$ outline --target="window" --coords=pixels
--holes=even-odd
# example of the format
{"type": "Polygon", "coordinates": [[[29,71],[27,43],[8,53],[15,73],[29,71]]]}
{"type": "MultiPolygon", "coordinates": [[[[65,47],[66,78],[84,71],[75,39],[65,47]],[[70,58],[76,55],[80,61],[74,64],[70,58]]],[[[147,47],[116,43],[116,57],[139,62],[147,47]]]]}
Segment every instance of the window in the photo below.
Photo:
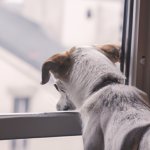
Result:
{"type": "Polygon", "coordinates": [[[1,84],[0,89],[2,92],[0,102],[1,102],[0,109],[0,113],[14,113],[13,106],[13,100],[16,93],[20,93],[25,97],[30,97],[30,103],[26,106],[28,102],[16,100],[16,107],[29,107],[28,112],[52,112],[56,111],[56,105],[60,95],[59,94],[54,87],[51,80],[47,86],[40,86],[41,78],[41,67],[45,59],[53,54],[77,45],[90,45],[108,43],[121,43],[122,31],[124,1],[120,0],[87,0],[89,1],[81,0],[40,0],[3,0],[0,4],[2,6],[0,9],[0,23],[1,21],[0,30],[0,49],[1,53],[0,57],[1,73],[2,78],[0,80],[1,84]],[[113,20],[109,19],[113,17],[113,20]],[[14,95],[14,89],[16,90],[14,95]]]}
{"type": "MultiPolygon", "coordinates": [[[[14,112],[16,113],[23,112],[25,112],[23,113],[28,112],[29,108],[29,103],[30,101],[28,97],[16,97],[14,100],[14,112]]],[[[12,140],[11,143],[11,149],[14,150],[18,150],[22,149],[20,150],[25,150],[27,149],[27,145],[28,143],[26,139],[21,139],[19,140],[12,140]]]]}
{"type": "Polygon", "coordinates": [[[14,111],[15,113],[24,112],[28,112],[29,110],[29,103],[30,101],[28,97],[23,97],[19,98],[21,97],[16,97],[14,100],[14,111]]]}
{"type": "Polygon", "coordinates": [[[21,150],[19,149],[23,150],[26,150],[27,148],[27,140],[25,139],[21,139],[19,140],[12,140],[11,143],[11,150],[21,150]]]}
{"type": "Polygon", "coordinates": [[[132,40],[131,42],[132,37],[133,19],[133,14],[134,4],[134,0],[130,1],[131,0],[127,0],[125,1],[124,10],[125,10],[124,13],[124,27],[122,39],[122,48],[121,65],[121,71],[124,72],[124,73],[126,77],[126,84],[129,84],[129,80],[130,66],[130,62],[131,56],[130,58],[131,52],[131,48],[132,42],[131,44],[132,40]]]}
{"type": "Polygon", "coordinates": [[[92,16],[92,11],[89,9],[88,8],[86,15],[89,20],[92,16]]]}
{"type": "MultiPolygon", "coordinates": [[[[0,29],[0,45],[1,49],[0,56],[1,75],[0,82],[1,82],[0,89],[1,93],[0,104],[0,113],[22,113],[20,114],[1,114],[0,119],[0,139],[10,139],[39,138],[38,143],[39,145],[43,139],[39,139],[45,137],[49,147],[52,139],[47,139],[46,137],[55,137],[56,141],[61,140],[60,136],[69,136],[69,139],[75,139],[81,145],[79,146],[82,150],[81,126],[78,112],[71,112],[67,113],[63,112],[56,113],[56,104],[59,98],[59,94],[51,84],[43,87],[40,84],[40,69],[43,62],[47,57],[57,52],[71,47],[75,45],[83,45],[98,44],[114,42],[122,43],[122,71],[128,76],[126,83],[135,85],[149,92],[150,87],[149,72],[149,62],[147,61],[150,56],[148,51],[149,47],[147,37],[149,38],[148,26],[147,26],[149,19],[149,3],[138,0],[128,0],[122,1],[116,0],[112,1],[108,0],[91,0],[87,1],[81,0],[44,0],[46,1],[40,0],[19,0],[3,0],[0,4],[4,7],[0,8],[0,21],[2,18],[0,29]],[[17,89],[17,93],[22,93],[26,95],[20,97],[16,96],[15,98],[9,90],[13,88],[17,89]],[[124,1],[125,3],[125,12],[123,15],[123,11],[124,1]],[[122,26],[123,18],[124,16],[124,23],[122,26]],[[28,93],[32,93],[30,98],[28,93]],[[123,31],[123,40],[122,37],[122,29],[123,31]],[[44,113],[46,112],[53,112],[51,113],[44,113]],[[71,136],[78,136],[77,138],[71,136]]],[[[2,150],[16,150],[20,149],[24,150],[28,150],[31,145],[36,143],[35,140],[22,140],[18,141],[0,141],[0,147],[6,147],[2,150]]]]}

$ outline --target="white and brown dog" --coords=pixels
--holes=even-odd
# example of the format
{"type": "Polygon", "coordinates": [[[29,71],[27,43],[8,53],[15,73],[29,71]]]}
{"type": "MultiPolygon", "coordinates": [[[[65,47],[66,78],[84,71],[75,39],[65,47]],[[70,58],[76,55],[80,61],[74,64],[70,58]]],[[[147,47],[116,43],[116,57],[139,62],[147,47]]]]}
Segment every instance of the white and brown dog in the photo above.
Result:
{"type": "Polygon", "coordinates": [[[146,94],[135,87],[124,85],[124,81],[125,77],[117,68],[114,63],[119,60],[119,47],[112,45],[105,45],[101,46],[79,47],[74,47],[70,50],[63,53],[57,54],[51,57],[43,64],[42,71],[42,84],[48,83],[50,76],[51,72],[58,80],[56,88],[62,93],[62,97],[57,106],[58,110],[67,110],[71,105],[71,109],[78,108],[80,111],[83,124],[83,134],[84,146],[85,150],[150,150],[150,107],[148,99],[146,94]],[[63,104],[62,109],[61,104],[63,104]]]}

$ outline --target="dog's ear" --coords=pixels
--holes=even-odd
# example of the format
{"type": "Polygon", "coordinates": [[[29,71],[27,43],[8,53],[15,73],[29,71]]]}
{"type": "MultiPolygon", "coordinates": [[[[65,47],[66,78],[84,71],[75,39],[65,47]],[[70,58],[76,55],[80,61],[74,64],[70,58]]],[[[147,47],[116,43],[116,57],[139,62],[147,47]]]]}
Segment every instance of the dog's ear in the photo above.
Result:
{"type": "Polygon", "coordinates": [[[108,45],[96,46],[97,50],[98,50],[103,53],[114,63],[121,61],[120,60],[120,50],[122,48],[118,45],[106,44],[108,45]]]}
{"type": "Polygon", "coordinates": [[[50,77],[50,72],[48,71],[52,70],[58,66],[54,63],[56,62],[54,62],[49,59],[50,60],[48,60],[43,64],[42,69],[42,79],[41,84],[45,84],[49,81],[50,77]]]}
{"type": "Polygon", "coordinates": [[[65,77],[66,77],[67,74],[70,67],[72,63],[70,56],[70,53],[73,51],[68,51],[70,52],[66,52],[61,54],[57,54],[53,56],[46,60],[47,61],[43,64],[42,69],[42,80],[41,84],[45,84],[49,81],[50,77],[50,72],[54,74],[53,75],[57,78],[61,79],[65,77]]]}

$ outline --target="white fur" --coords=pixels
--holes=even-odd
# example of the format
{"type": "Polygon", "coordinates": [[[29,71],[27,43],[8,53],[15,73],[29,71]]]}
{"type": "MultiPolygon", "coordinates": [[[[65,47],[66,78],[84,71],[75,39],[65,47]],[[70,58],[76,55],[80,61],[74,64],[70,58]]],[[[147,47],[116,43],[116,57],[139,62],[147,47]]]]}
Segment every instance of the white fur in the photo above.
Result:
{"type": "Polygon", "coordinates": [[[73,68],[70,77],[69,85],[68,83],[66,84],[64,83],[67,89],[67,91],[70,95],[71,96],[70,98],[77,107],[80,107],[88,97],[92,87],[99,81],[100,83],[101,78],[108,76],[108,75],[111,76],[117,77],[123,84],[125,78],[122,74],[121,72],[118,72],[116,66],[103,54],[97,51],[92,47],[84,48],[78,48],[75,52],[72,57],[73,60],[74,58],[74,63],[73,68]],[[107,72],[107,76],[106,74],[107,72]],[[73,91],[72,89],[73,87],[73,91]]]}
{"type": "MultiPolygon", "coordinates": [[[[111,61],[103,54],[98,51],[93,47],[79,47],[72,53],[71,58],[74,63],[69,76],[69,80],[60,81],[64,87],[69,100],[73,101],[72,102],[80,111],[83,124],[83,134],[84,144],[85,150],[99,150],[103,149],[108,150],[121,150],[123,142],[125,137],[129,132],[137,127],[140,127],[145,125],[150,124],[150,109],[145,100],[146,94],[136,88],[131,86],[127,86],[123,84],[125,77],[111,61]],[[98,83],[102,83],[107,77],[117,78],[120,84],[112,84],[102,88],[92,94],[91,92],[94,86],[98,83]],[[104,142],[104,147],[102,146],[104,142]]],[[[143,140],[140,146],[140,150],[145,146],[143,140]]],[[[147,145],[144,150],[149,147],[147,145]]],[[[147,134],[144,136],[149,137],[147,134]]],[[[145,138],[146,140],[150,138],[145,138]]]]}

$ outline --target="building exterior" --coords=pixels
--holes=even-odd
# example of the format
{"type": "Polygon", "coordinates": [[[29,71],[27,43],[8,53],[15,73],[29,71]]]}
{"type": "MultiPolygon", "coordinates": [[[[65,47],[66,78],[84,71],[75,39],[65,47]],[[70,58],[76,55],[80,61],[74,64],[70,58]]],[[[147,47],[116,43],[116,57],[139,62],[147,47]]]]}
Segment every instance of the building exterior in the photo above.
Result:
{"type": "Polygon", "coordinates": [[[43,86],[40,84],[41,78],[41,72],[22,60],[17,57],[13,54],[12,54],[8,51],[1,48],[0,51],[0,64],[1,68],[0,72],[1,76],[0,81],[1,84],[0,89],[0,104],[1,102],[0,109],[0,113],[9,113],[18,112],[22,113],[27,112],[45,112],[56,111],[56,103],[59,97],[58,93],[51,84],[43,86]]]}
{"type": "Polygon", "coordinates": [[[107,43],[116,43],[121,41],[121,29],[122,23],[123,1],[115,0],[58,0],[44,0],[44,2],[41,0],[25,0],[24,2],[23,13],[25,16],[35,21],[44,26],[49,33],[49,35],[58,41],[66,47],[70,47],[76,45],[89,45],[107,43]]]}

